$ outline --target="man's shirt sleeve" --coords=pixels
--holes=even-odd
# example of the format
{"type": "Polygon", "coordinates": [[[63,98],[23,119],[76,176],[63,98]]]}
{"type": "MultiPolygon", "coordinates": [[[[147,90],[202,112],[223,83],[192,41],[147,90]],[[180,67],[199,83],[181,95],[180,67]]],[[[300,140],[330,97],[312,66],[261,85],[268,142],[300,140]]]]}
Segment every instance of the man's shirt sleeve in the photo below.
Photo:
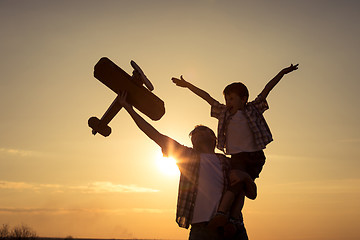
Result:
{"type": "Polygon", "coordinates": [[[191,154],[193,154],[194,149],[185,146],[170,138],[168,138],[168,141],[164,147],[163,145],[162,152],[164,157],[173,157],[176,161],[176,163],[179,168],[180,172],[186,172],[190,165],[194,163],[191,163],[191,154]]]}

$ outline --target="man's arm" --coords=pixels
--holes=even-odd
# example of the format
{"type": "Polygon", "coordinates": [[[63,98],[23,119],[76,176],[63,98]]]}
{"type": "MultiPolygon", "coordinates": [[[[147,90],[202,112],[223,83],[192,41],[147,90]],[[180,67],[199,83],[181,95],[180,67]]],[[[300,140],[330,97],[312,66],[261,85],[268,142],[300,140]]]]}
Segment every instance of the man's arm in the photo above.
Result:
{"type": "Polygon", "coordinates": [[[164,135],[159,132],[151,125],[145,120],[137,113],[135,111],[133,108],[126,100],[127,92],[123,92],[119,94],[117,98],[119,103],[125,108],[132,118],[138,127],[151,139],[158,144],[161,148],[165,148],[167,144],[171,141],[175,142],[174,140],[164,135]]]}
{"type": "Polygon", "coordinates": [[[269,93],[276,85],[282,78],[284,75],[298,69],[298,64],[295,65],[291,64],[290,66],[281,70],[273,79],[269,81],[263,90],[260,94],[260,96],[264,99],[266,99],[269,93]]]}
{"type": "Polygon", "coordinates": [[[182,87],[187,88],[194,93],[203,99],[211,105],[213,105],[216,100],[209,95],[208,93],[201,89],[197,87],[183,79],[182,75],[181,74],[180,79],[173,77],[172,80],[176,85],[182,87]]]}

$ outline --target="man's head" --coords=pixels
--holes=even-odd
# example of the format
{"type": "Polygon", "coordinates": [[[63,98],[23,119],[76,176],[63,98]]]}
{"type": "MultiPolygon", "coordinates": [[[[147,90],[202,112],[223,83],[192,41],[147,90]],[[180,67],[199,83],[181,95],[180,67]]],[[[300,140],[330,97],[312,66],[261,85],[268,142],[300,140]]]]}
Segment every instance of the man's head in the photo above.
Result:
{"type": "Polygon", "coordinates": [[[216,136],[214,132],[209,128],[205,126],[201,125],[197,125],[190,133],[189,135],[191,139],[193,146],[194,149],[199,151],[202,152],[214,152],[216,145],[216,136]]]}
{"type": "Polygon", "coordinates": [[[230,112],[234,113],[239,109],[243,108],[247,102],[248,101],[249,93],[247,88],[243,83],[239,82],[235,82],[226,86],[223,92],[225,98],[226,104],[226,105],[230,111],[230,112]]]}

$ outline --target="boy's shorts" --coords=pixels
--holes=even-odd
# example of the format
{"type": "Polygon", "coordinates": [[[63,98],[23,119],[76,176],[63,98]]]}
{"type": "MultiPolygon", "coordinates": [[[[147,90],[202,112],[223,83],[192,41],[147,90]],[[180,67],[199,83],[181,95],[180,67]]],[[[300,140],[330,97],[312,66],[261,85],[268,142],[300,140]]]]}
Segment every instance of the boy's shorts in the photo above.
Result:
{"type": "Polygon", "coordinates": [[[261,172],[266,159],[263,151],[261,149],[260,151],[252,152],[242,152],[235,154],[231,155],[231,169],[234,170],[240,170],[245,172],[249,174],[252,179],[254,180],[259,177],[260,172],[261,172]]]}

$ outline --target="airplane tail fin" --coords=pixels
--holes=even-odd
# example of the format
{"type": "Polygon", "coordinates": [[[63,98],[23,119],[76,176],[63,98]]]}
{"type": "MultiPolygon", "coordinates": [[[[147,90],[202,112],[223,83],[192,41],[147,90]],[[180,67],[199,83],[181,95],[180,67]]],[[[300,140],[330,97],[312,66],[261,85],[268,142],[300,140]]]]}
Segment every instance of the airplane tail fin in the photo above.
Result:
{"type": "Polygon", "coordinates": [[[89,127],[93,129],[92,132],[93,136],[94,135],[97,133],[98,133],[105,137],[109,136],[111,133],[111,129],[110,127],[106,125],[104,126],[102,125],[100,120],[96,117],[91,117],[90,119],[89,117],[88,123],[89,127]]]}

